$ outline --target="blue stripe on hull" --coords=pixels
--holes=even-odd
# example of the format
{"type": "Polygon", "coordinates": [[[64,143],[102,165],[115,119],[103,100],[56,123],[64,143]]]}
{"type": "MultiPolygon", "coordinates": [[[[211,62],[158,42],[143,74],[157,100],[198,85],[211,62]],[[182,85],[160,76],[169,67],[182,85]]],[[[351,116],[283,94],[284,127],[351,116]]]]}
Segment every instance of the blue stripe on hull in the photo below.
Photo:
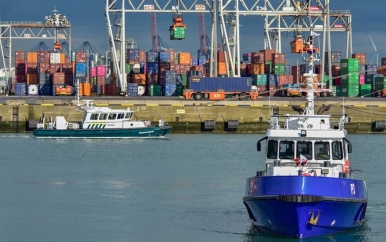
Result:
{"type": "Polygon", "coordinates": [[[362,180],[339,178],[291,176],[264,176],[262,177],[253,177],[247,180],[246,196],[243,199],[249,214],[255,225],[262,229],[286,236],[297,238],[304,238],[314,236],[321,236],[358,227],[363,223],[367,204],[367,190],[365,182],[362,180]]]}

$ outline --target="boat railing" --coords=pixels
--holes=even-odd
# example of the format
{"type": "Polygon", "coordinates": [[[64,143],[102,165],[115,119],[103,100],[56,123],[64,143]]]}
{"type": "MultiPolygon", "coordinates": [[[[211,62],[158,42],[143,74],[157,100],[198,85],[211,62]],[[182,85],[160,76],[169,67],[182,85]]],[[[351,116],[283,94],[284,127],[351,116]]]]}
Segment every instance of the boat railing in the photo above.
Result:
{"type": "Polygon", "coordinates": [[[295,114],[293,115],[285,115],[275,114],[270,117],[269,121],[270,129],[275,130],[285,129],[288,130],[309,129],[318,130],[334,129],[335,130],[344,130],[345,123],[349,122],[348,121],[347,116],[331,115],[319,115],[321,116],[316,115],[311,117],[309,116],[295,114]]]}
{"type": "Polygon", "coordinates": [[[354,179],[358,179],[365,180],[365,173],[361,170],[356,169],[352,169],[351,171],[350,169],[350,173],[349,178],[354,179]]]}

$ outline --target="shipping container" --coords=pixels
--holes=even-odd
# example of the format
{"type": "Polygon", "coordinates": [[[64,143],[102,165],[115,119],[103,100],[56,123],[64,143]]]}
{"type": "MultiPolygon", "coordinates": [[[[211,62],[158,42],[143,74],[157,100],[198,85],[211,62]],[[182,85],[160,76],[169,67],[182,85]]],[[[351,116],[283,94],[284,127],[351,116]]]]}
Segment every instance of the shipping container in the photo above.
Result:
{"type": "Polygon", "coordinates": [[[228,77],[223,78],[219,77],[192,77],[189,79],[188,88],[197,91],[214,91],[223,90],[226,92],[238,91],[243,92],[247,92],[251,90],[252,86],[252,77],[234,77],[236,78],[228,77]]]}

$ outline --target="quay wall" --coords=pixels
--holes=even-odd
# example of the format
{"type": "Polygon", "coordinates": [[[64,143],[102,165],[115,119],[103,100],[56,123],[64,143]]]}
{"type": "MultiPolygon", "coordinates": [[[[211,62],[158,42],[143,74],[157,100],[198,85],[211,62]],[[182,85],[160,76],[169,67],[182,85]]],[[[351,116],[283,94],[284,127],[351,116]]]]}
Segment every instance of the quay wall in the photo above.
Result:
{"type": "MultiPolygon", "coordinates": [[[[280,114],[293,113],[298,113],[292,109],[292,105],[298,105],[305,109],[304,100],[300,101],[284,100],[276,101],[265,101],[261,100],[253,101],[224,101],[220,102],[202,101],[178,100],[117,100],[94,100],[95,106],[109,106],[112,108],[130,108],[135,110],[134,118],[149,120],[157,123],[159,119],[163,119],[174,127],[172,133],[199,133],[204,132],[225,133],[229,132],[240,133],[263,133],[267,128],[271,108],[275,106],[280,114]],[[237,129],[227,129],[227,122],[230,120],[235,120],[239,123],[237,129]],[[206,120],[211,120],[215,121],[215,125],[214,129],[206,129],[204,125],[206,120]]],[[[84,113],[77,110],[76,101],[50,100],[40,100],[32,104],[25,100],[19,100],[14,98],[6,101],[0,104],[0,132],[14,132],[17,126],[19,132],[30,132],[31,121],[39,119],[43,114],[47,117],[61,115],[65,116],[69,122],[81,122],[84,113]]],[[[359,100],[341,102],[320,100],[315,102],[315,113],[324,105],[331,105],[329,110],[323,113],[337,116],[337,121],[342,113],[343,107],[348,117],[349,122],[345,125],[349,133],[386,133],[383,129],[374,130],[374,121],[386,121],[386,104],[382,100],[372,101],[363,101],[359,100]]]]}

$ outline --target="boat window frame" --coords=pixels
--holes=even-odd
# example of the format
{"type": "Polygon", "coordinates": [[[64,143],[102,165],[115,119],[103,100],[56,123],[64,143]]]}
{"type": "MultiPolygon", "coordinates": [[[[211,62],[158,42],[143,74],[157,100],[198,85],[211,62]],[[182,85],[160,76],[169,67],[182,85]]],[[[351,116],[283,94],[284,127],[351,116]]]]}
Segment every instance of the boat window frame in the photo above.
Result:
{"type": "Polygon", "coordinates": [[[271,139],[267,141],[267,147],[266,158],[271,159],[277,159],[278,157],[278,147],[279,141],[275,139],[271,139]]]}
{"type": "Polygon", "coordinates": [[[118,113],[109,113],[108,116],[108,120],[116,120],[117,114],[118,113]]]}
{"type": "Polygon", "coordinates": [[[107,120],[108,115],[105,113],[101,113],[99,116],[99,120],[107,120]]]}
{"type": "Polygon", "coordinates": [[[279,149],[279,159],[294,159],[295,155],[294,148],[296,144],[295,143],[293,140],[280,140],[279,145],[278,143],[279,149]],[[281,145],[283,144],[284,146],[281,145]],[[283,147],[283,152],[282,150],[283,147]]]}
{"type": "Polygon", "coordinates": [[[124,113],[118,113],[117,118],[118,119],[124,119],[125,115],[124,113]]]}
{"type": "Polygon", "coordinates": [[[344,157],[344,150],[343,145],[344,147],[344,142],[339,140],[336,140],[331,142],[331,152],[332,160],[342,160],[344,157]],[[334,150],[334,143],[340,143],[340,145],[336,147],[339,147],[340,149],[340,157],[336,156],[334,156],[335,151],[334,150]]]}
{"type": "Polygon", "coordinates": [[[311,140],[303,140],[301,141],[297,141],[296,144],[296,157],[300,158],[300,154],[301,154],[307,158],[309,160],[311,160],[313,156],[313,144],[311,140]],[[302,147],[300,149],[299,147],[299,143],[302,147]],[[306,147],[304,147],[303,143],[304,144],[306,144],[306,147]],[[306,148],[306,151],[302,151],[305,149],[303,148],[306,148]]]}
{"type": "Polygon", "coordinates": [[[128,112],[126,113],[124,118],[126,119],[130,119],[132,117],[132,113],[128,112]]]}
{"type": "Polygon", "coordinates": [[[314,148],[315,160],[330,160],[331,154],[330,142],[329,141],[325,141],[319,140],[314,142],[314,148]]]}
{"type": "Polygon", "coordinates": [[[91,113],[90,118],[90,120],[94,121],[99,120],[99,113],[91,113]]]}

